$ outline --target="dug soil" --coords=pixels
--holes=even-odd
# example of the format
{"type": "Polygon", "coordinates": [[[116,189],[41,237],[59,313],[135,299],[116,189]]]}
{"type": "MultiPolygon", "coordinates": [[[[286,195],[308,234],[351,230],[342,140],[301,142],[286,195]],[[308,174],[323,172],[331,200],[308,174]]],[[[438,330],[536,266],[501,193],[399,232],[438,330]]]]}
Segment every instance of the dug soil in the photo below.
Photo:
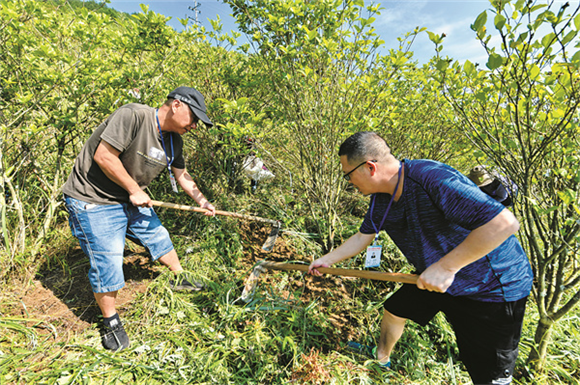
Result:
{"type": "MultiPolygon", "coordinates": [[[[60,263],[46,264],[39,269],[33,279],[18,285],[15,290],[1,293],[0,300],[2,316],[24,318],[30,320],[29,324],[36,326],[39,333],[52,333],[55,342],[68,342],[73,336],[81,334],[96,324],[100,313],[87,278],[89,267],[88,259],[79,247],[72,247],[60,263]]],[[[339,277],[315,277],[294,272],[267,272],[260,276],[258,289],[255,295],[264,297],[265,288],[278,287],[281,279],[286,274],[290,278],[274,300],[290,301],[299,306],[307,306],[314,298],[321,306],[344,303],[351,301],[354,292],[365,292],[366,281],[339,277]]],[[[270,227],[255,223],[242,223],[240,230],[245,257],[239,263],[239,271],[250,271],[255,264],[262,260],[281,262],[310,263],[309,259],[296,253],[283,233],[278,237],[271,252],[264,252],[261,248],[270,232],[270,227]]],[[[148,285],[166,269],[158,263],[151,263],[149,256],[144,248],[130,243],[125,250],[124,269],[126,286],[118,292],[117,309],[121,317],[131,306],[133,301],[140,295],[146,292],[148,285]]],[[[343,340],[355,338],[361,325],[354,324],[347,312],[340,311],[327,316],[335,329],[334,336],[343,340]]],[[[372,288],[374,293],[391,290],[388,284],[379,283],[379,288],[375,282],[372,288]]]]}

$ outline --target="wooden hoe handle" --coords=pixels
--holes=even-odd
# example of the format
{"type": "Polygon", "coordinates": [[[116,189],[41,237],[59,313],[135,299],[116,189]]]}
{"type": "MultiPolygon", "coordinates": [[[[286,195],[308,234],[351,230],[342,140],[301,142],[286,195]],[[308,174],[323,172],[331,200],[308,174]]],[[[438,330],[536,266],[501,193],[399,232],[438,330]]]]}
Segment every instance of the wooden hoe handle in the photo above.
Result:
{"type": "MultiPolygon", "coordinates": [[[[219,210],[215,210],[217,215],[222,215],[237,218],[268,223],[272,224],[279,227],[280,223],[278,221],[254,216],[224,211],[219,210]]],[[[157,206],[162,207],[182,210],[189,211],[193,211],[203,213],[208,212],[209,210],[198,207],[164,202],[152,200],[153,206],[157,206]]]]}
{"type": "MultiPolygon", "coordinates": [[[[340,276],[357,277],[374,280],[388,281],[412,284],[416,284],[417,282],[418,276],[413,274],[395,273],[391,273],[375,271],[348,269],[318,267],[317,270],[322,273],[340,276]]],[[[278,270],[297,270],[307,272],[309,267],[309,265],[272,262],[265,261],[259,264],[259,266],[269,269],[278,270]]]]}

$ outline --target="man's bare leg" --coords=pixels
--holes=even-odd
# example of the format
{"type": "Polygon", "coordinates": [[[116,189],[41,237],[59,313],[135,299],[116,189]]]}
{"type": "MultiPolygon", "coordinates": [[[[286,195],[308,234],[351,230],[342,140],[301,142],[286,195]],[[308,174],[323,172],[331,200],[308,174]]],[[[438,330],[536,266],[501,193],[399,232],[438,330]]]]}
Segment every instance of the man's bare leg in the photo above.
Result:
{"type": "Polygon", "coordinates": [[[385,310],[381,324],[381,330],[379,342],[377,348],[377,355],[376,359],[378,359],[380,363],[387,363],[390,359],[391,353],[395,345],[402,335],[407,319],[396,316],[385,310]]]}
{"type": "Polygon", "coordinates": [[[94,296],[101,310],[103,317],[104,317],[101,332],[101,338],[102,344],[105,349],[116,351],[124,349],[130,346],[129,338],[123,327],[122,323],[115,309],[115,304],[118,291],[112,291],[114,292],[100,293],[94,293],[94,296]]]}
{"type": "MultiPolygon", "coordinates": [[[[190,279],[178,279],[169,282],[174,291],[199,291],[205,287],[202,283],[194,281],[190,279]]],[[[178,276],[183,270],[176,252],[174,249],[165,255],[158,259],[161,263],[169,268],[173,272],[175,276],[178,276]]]]}
{"type": "Polygon", "coordinates": [[[109,318],[116,314],[115,304],[118,291],[112,291],[114,292],[98,293],[94,293],[95,298],[104,318],[109,318]]]}
{"type": "Polygon", "coordinates": [[[175,249],[173,249],[168,253],[158,259],[161,263],[169,268],[171,272],[177,273],[183,271],[183,269],[181,265],[175,249]]]}

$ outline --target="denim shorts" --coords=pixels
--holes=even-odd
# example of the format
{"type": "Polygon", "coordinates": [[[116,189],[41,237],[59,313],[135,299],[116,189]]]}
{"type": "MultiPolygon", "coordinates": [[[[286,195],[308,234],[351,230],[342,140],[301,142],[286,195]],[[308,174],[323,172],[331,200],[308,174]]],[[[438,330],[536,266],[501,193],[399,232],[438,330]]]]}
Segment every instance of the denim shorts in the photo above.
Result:
{"type": "Polygon", "coordinates": [[[154,261],[173,250],[173,246],[168,232],[163,226],[152,208],[136,207],[129,203],[106,205],[99,205],[85,202],[65,195],[64,199],[66,208],[69,214],[69,224],[73,235],[79,240],[81,248],[91,261],[88,276],[94,293],[105,293],[119,290],[124,286],[123,263],[123,255],[126,237],[147,249],[154,261]]]}
{"type": "Polygon", "coordinates": [[[411,319],[424,327],[439,311],[444,313],[455,333],[461,359],[475,384],[507,384],[511,381],[518,354],[518,348],[526,304],[527,297],[511,302],[483,302],[459,296],[452,296],[446,293],[437,293],[419,289],[414,285],[403,285],[400,289],[387,299],[383,307],[392,314],[407,319],[411,319]]]}

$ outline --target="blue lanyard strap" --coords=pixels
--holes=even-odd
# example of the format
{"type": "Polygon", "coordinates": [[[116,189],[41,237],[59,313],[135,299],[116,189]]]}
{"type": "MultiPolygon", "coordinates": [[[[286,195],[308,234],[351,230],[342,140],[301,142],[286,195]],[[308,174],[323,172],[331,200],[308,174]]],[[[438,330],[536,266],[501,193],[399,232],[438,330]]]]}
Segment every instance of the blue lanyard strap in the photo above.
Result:
{"type": "Polygon", "coordinates": [[[374,206],[376,199],[376,194],[373,195],[373,198],[370,211],[371,213],[370,218],[371,216],[371,222],[376,233],[375,240],[376,241],[377,240],[380,229],[382,229],[384,223],[387,217],[392,204],[397,193],[399,184],[401,179],[402,167],[402,163],[400,163],[398,173],[398,178],[394,192],[390,200],[385,213],[378,229],[376,227],[374,221],[372,221],[374,206]]]}
{"type": "Polygon", "coordinates": [[[163,137],[158,116],[158,109],[156,109],[156,119],[158,128],[161,138],[161,140],[167,164],[167,167],[170,174],[172,174],[171,169],[171,165],[174,159],[173,155],[174,153],[172,137],[172,133],[169,133],[170,138],[170,142],[172,155],[171,160],[169,160],[165,146],[163,137]]]}

